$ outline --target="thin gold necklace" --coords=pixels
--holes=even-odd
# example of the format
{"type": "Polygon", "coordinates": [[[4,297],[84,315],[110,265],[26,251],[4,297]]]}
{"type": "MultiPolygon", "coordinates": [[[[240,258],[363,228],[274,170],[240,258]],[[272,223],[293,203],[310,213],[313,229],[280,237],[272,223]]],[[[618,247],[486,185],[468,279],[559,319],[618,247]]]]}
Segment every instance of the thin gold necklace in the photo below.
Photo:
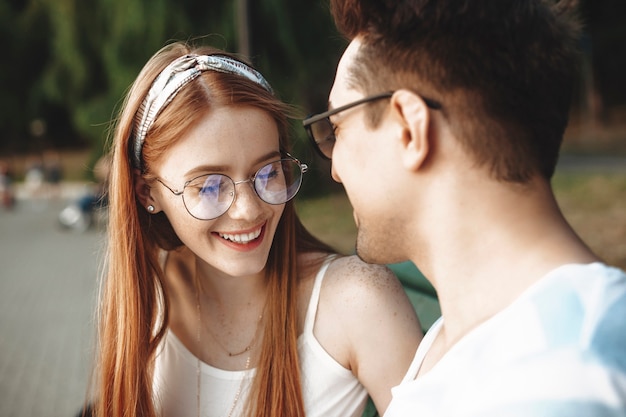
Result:
{"type": "Polygon", "coordinates": [[[258,318],[256,329],[252,339],[248,345],[242,350],[238,352],[232,352],[224,346],[211,330],[208,326],[205,326],[206,330],[214,341],[227,353],[229,357],[234,357],[239,356],[245,353],[250,351],[254,346],[259,332],[260,327],[260,323],[263,318],[263,313],[261,313],[258,318]]]}
{"type": "MultiPolygon", "coordinates": [[[[198,350],[202,346],[201,341],[201,330],[202,322],[201,317],[200,292],[199,281],[196,270],[195,282],[196,280],[196,296],[197,330],[196,334],[197,338],[198,350]]],[[[226,352],[230,357],[237,356],[250,351],[253,346],[259,331],[261,321],[263,317],[263,313],[259,316],[259,320],[252,340],[248,346],[242,351],[238,353],[231,353],[219,342],[207,327],[207,330],[212,337],[226,352]]],[[[196,358],[196,370],[197,394],[196,398],[197,410],[197,417],[200,417],[201,395],[201,362],[198,354],[196,358]]],[[[226,417],[231,417],[240,398],[244,382],[245,382],[245,374],[242,378],[229,411],[226,417]]],[[[249,353],[247,357],[244,372],[249,371],[251,360],[251,354],[249,353]]],[[[265,310],[265,305],[263,310],[265,310]]]]}

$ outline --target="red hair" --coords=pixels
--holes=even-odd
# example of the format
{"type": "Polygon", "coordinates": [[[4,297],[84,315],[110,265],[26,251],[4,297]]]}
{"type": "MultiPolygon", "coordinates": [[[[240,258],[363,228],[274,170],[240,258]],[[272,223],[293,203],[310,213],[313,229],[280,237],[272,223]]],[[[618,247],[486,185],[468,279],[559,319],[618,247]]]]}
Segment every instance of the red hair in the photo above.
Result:
{"type": "MultiPolygon", "coordinates": [[[[153,80],[174,59],[189,53],[227,55],[222,51],[206,48],[193,49],[183,43],[175,43],[160,50],[149,60],[130,89],[118,118],[113,140],[109,200],[108,249],[98,312],[99,324],[95,382],[92,392],[95,416],[156,416],[153,400],[153,372],[155,353],[168,327],[168,303],[163,282],[163,272],[158,260],[160,250],[171,250],[182,245],[164,214],[149,215],[143,210],[135,192],[132,162],[134,117],[153,80]]],[[[257,370],[247,405],[248,416],[279,415],[304,416],[297,350],[297,280],[298,274],[297,253],[301,251],[332,252],[331,248],[314,238],[299,221],[293,203],[289,201],[280,220],[266,266],[268,289],[267,321],[257,370]]],[[[153,177],[149,168],[162,154],[199,121],[211,106],[247,105],[257,107],[270,114],[278,125],[280,150],[288,152],[289,117],[291,109],[262,87],[240,76],[213,71],[204,71],[201,76],[186,85],[160,114],[146,137],[142,152],[144,171],[141,175],[149,182],[153,177]]]]}

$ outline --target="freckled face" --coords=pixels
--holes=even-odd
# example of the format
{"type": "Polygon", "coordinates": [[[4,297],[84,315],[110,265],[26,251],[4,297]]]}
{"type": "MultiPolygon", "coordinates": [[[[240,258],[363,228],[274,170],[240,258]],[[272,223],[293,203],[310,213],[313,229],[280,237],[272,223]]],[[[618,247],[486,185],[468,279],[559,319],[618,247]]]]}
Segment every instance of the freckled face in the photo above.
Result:
{"type": "MultiPolygon", "coordinates": [[[[270,162],[280,159],[278,129],[270,115],[254,107],[231,106],[212,109],[192,131],[165,152],[153,169],[157,176],[173,190],[182,190],[184,183],[202,174],[217,173],[227,175],[235,181],[247,180],[260,168],[270,162]]],[[[236,199],[226,213],[214,220],[199,220],[191,216],[185,208],[182,197],[174,195],[164,186],[155,181],[150,193],[165,213],[182,242],[197,256],[217,272],[232,276],[246,276],[260,273],[264,270],[278,223],[285,205],[271,205],[262,201],[256,194],[250,182],[236,184],[236,199]]]]}

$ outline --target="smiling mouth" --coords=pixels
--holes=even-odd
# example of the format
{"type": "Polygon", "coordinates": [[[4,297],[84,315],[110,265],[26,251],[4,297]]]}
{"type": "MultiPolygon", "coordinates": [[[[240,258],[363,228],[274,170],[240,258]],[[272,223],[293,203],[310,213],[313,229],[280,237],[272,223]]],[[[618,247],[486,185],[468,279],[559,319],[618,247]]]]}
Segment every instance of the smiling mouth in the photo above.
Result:
{"type": "Polygon", "coordinates": [[[218,233],[219,236],[224,239],[239,244],[246,244],[258,238],[262,231],[262,227],[249,233],[237,234],[222,233],[218,233]]]}

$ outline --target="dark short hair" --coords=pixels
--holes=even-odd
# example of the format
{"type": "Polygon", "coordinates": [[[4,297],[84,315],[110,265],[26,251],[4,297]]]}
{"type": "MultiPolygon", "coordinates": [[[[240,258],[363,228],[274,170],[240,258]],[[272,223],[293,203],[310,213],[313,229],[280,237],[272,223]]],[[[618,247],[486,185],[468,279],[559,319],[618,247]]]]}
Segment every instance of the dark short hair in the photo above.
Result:
{"type": "Polygon", "coordinates": [[[401,88],[408,88],[441,102],[443,112],[455,134],[478,163],[489,166],[494,177],[504,181],[524,182],[538,174],[548,178],[553,175],[569,113],[573,85],[578,59],[577,46],[579,30],[575,1],[515,0],[331,0],[331,9],[338,29],[349,39],[360,37],[362,46],[349,72],[352,86],[368,94],[401,88]]]}

